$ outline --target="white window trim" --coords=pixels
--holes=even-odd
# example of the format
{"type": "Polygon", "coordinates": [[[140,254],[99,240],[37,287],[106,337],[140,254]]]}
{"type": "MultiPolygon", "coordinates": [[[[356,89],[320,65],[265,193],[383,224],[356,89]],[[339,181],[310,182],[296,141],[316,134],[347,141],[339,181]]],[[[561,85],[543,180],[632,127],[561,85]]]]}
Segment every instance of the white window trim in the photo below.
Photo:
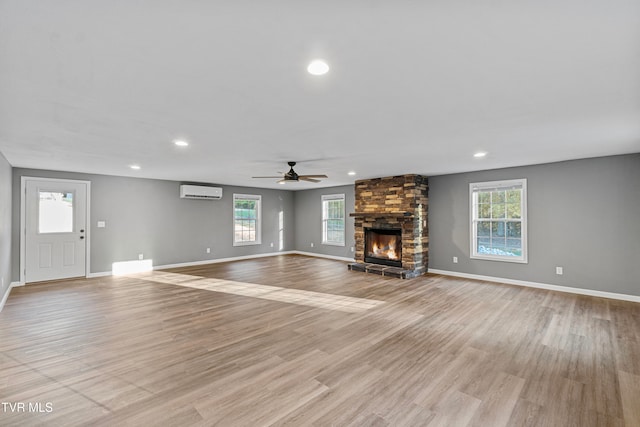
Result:
{"type": "Polygon", "coordinates": [[[515,179],[510,180],[483,182],[469,184],[469,200],[470,222],[470,258],[474,259],[518,263],[528,263],[527,228],[528,230],[527,211],[527,179],[515,179]],[[490,255],[478,254],[476,246],[477,238],[477,230],[475,222],[476,214],[475,210],[477,205],[474,202],[474,191],[481,190],[486,190],[496,188],[512,187],[517,186],[522,188],[521,207],[521,228],[522,250],[523,252],[521,257],[511,257],[496,255],[490,255]]]}
{"type": "Polygon", "coordinates": [[[261,224],[262,220],[261,209],[262,208],[261,195],[239,194],[233,193],[232,216],[232,236],[233,246],[240,246],[261,245],[261,234],[262,228],[261,224]],[[256,228],[256,240],[247,242],[237,242],[235,239],[235,203],[237,199],[248,200],[256,200],[258,203],[257,207],[256,228]]]}
{"type": "Polygon", "coordinates": [[[332,194],[330,195],[322,195],[321,198],[322,220],[321,239],[322,240],[321,244],[325,245],[334,246],[338,246],[342,247],[346,246],[346,211],[345,213],[346,205],[346,201],[345,194],[332,194]],[[335,242],[325,241],[324,224],[325,226],[324,209],[324,202],[331,200],[343,200],[343,217],[344,225],[343,238],[343,242],[335,242]]]}

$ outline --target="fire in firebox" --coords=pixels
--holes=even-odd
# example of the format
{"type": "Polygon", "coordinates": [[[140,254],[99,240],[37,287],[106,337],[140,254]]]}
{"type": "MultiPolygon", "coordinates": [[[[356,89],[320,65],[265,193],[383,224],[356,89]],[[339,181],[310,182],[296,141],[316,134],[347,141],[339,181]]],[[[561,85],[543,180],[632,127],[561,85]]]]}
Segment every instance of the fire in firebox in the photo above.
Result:
{"type": "Polygon", "coordinates": [[[381,236],[380,242],[374,242],[372,245],[372,252],[370,255],[375,257],[395,260],[399,259],[395,251],[396,241],[395,236],[381,236]]]}
{"type": "Polygon", "coordinates": [[[391,229],[365,229],[365,261],[393,265],[400,265],[402,257],[401,251],[402,247],[401,242],[401,230],[391,229]]]}

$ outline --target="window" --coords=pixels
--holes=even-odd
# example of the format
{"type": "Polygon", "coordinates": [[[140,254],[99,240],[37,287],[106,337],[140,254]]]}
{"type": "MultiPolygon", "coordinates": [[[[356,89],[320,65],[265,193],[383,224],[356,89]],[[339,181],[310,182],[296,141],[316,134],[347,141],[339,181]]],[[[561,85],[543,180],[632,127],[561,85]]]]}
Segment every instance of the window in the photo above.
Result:
{"type": "Polygon", "coordinates": [[[73,208],[73,192],[41,191],[40,189],[39,196],[38,230],[40,234],[50,233],[68,233],[73,232],[73,219],[74,215],[73,208]]]}
{"type": "Polygon", "coordinates": [[[234,238],[233,242],[234,246],[251,245],[261,244],[261,195],[256,195],[233,194],[234,206],[234,238]]]}
{"type": "Polygon", "coordinates": [[[526,237],[527,233],[526,212],[526,178],[518,180],[470,183],[471,228],[471,258],[526,263],[527,259],[527,246],[526,237]]]}
{"type": "Polygon", "coordinates": [[[345,194],[336,194],[334,195],[323,195],[322,198],[322,244],[345,246],[345,194]]]}

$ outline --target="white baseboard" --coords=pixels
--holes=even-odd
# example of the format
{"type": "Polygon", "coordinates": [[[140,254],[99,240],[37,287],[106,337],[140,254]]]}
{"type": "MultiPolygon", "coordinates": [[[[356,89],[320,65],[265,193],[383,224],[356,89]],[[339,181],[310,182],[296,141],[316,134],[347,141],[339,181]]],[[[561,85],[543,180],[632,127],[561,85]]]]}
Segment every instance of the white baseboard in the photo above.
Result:
{"type": "Polygon", "coordinates": [[[2,298],[2,300],[0,300],[0,313],[4,307],[5,304],[10,292],[12,288],[12,287],[11,283],[6,290],[2,298]]]}
{"type": "Polygon", "coordinates": [[[344,257],[328,255],[310,252],[300,251],[291,251],[292,254],[295,254],[315,257],[324,258],[334,260],[350,262],[355,262],[355,259],[353,258],[344,257]]]}
{"type": "MultiPolygon", "coordinates": [[[[159,270],[173,268],[187,267],[211,264],[244,260],[282,255],[295,254],[297,251],[283,251],[281,252],[275,252],[251,255],[243,256],[222,258],[189,262],[160,265],[153,266],[153,270],[159,270]]],[[[88,273],[87,278],[103,277],[112,275],[111,271],[104,272],[88,273]]]]}
{"type": "Polygon", "coordinates": [[[261,258],[282,255],[292,254],[296,251],[283,251],[281,252],[276,252],[266,253],[251,255],[232,257],[198,261],[181,263],[162,265],[154,266],[153,269],[155,270],[172,268],[185,267],[228,262],[261,258]]]}
{"type": "Polygon", "coordinates": [[[88,278],[93,278],[100,277],[111,276],[112,274],[111,270],[106,272],[102,272],[90,273],[85,276],[88,278]]]}
{"type": "Polygon", "coordinates": [[[488,276],[442,270],[429,268],[428,273],[438,274],[457,277],[514,285],[555,291],[569,293],[591,296],[634,302],[640,302],[640,296],[631,295],[586,289],[556,285],[534,282],[512,279],[488,276]]]}
{"type": "MultiPolygon", "coordinates": [[[[153,270],[159,270],[173,268],[188,267],[211,264],[237,261],[284,255],[302,255],[329,259],[341,261],[354,262],[354,259],[345,257],[334,256],[308,252],[300,251],[282,251],[280,252],[274,252],[242,256],[197,261],[153,266],[153,270]]],[[[85,277],[90,278],[103,277],[112,275],[112,271],[108,271],[104,272],[100,272],[90,273],[85,277]]]]}
{"type": "Polygon", "coordinates": [[[24,283],[20,282],[11,282],[5,292],[2,298],[2,300],[0,300],[0,312],[1,312],[8,298],[12,288],[22,286],[24,286],[24,283]]]}

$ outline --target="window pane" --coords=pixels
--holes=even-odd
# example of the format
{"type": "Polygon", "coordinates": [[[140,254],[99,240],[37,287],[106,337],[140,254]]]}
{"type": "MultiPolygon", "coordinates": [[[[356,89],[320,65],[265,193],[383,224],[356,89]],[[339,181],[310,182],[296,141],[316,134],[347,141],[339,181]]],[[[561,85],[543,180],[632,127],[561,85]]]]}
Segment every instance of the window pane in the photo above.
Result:
{"type": "Polygon", "coordinates": [[[481,221],[483,222],[478,222],[477,229],[477,236],[490,236],[490,222],[486,221],[481,221]]]}
{"type": "Polygon", "coordinates": [[[519,249],[521,246],[521,239],[517,239],[509,238],[506,240],[506,244],[508,248],[514,248],[519,249]]]}
{"type": "Polygon", "coordinates": [[[510,239],[498,238],[492,239],[489,245],[485,238],[479,239],[477,241],[477,253],[485,255],[495,255],[511,257],[522,256],[521,239],[510,239]]]}
{"type": "Polygon", "coordinates": [[[506,248],[506,242],[504,238],[492,238],[491,243],[491,247],[494,253],[498,254],[503,255],[503,254],[499,252],[504,252],[506,248]]]}
{"type": "Polygon", "coordinates": [[[491,202],[492,204],[499,203],[504,203],[505,201],[505,191],[495,191],[491,192],[491,202]]]}
{"type": "Polygon", "coordinates": [[[520,238],[521,236],[521,223],[519,222],[508,222],[507,225],[507,237],[513,237],[520,238]]]}
{"type": "Polygon", "coordinates": [[[490,193],[488,192],[479,192],[478,195],[478,203],[486,204],[490,203],[490,193]]]}
{"type": "Polygon", "coordinates": [[[506,205],[507,212],[506,217],[509,218],[513,219],[517,219],[521,218],[521,206],[519,203],[517,204],[510,203],[506,205]]]}
{"type": "Polygon", "coordinates": [[[490,205],[488,204],[480,204],[478,207],[478,217],[481,218],[491,218],[490,213],[490,205]]]}
{"type": "Polygon", "coordinates": [[[336,243],[340,243],[344,242],[344,236],[342,232],[338,231],[333,231],[331,232],[330,241],[336,243]]]}
{"type": "Polygon", "coordinates": [[[39,233],[54,233],[73,232],[73,192],[53,192],[39,191],[39,233]]]}
{"type": "Polygon", "coordinates": [[[491,207],[491,217],[497,219],[505,218],[505,213],[506,213],[504,204],[492,204],[491,207]]]}
{"type": "Polygon", "coordinates": [[[507,203],[520,204],[521,200],[521,190],[511,190],[507,191],[507,203]]]}
{"type": "Polygon", "coordinates": [[[499,221],[499,222],[495,221],[491,221],[491,232],[492,238],[499,237],[504,237],[505,235],[505,226],[504,222],[499,221]]]}

